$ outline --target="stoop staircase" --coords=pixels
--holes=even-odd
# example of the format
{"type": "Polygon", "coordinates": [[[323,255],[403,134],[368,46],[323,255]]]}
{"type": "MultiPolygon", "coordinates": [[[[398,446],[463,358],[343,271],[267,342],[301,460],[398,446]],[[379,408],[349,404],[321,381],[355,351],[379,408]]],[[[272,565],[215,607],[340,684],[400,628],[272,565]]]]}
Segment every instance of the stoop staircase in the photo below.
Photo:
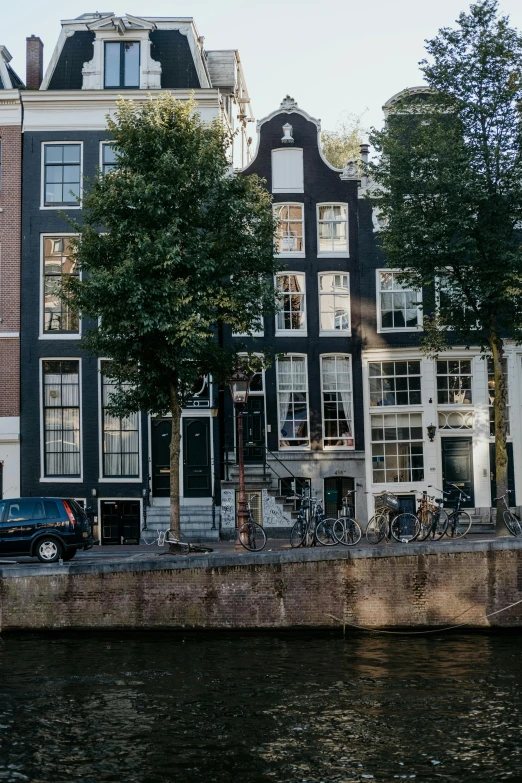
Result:
{"type": "MultiPolygon", "coordinates": [[[[279,489],[279,478],[284,477],[277,474],[270,464],[256,463],[245,463],[244,469],[245,475],[245,485],[246,493],[258,491],[266,490],[269,496],[273,497],[278,505],[280,505],[287,516],[289,521],[297,517],[297,513],[294,509],[294,502],[286,500],[286,495],[281,495],[279,489]]],[[[227,478],[221,481],[221,485],[222,489],[239,489],[239,466],[234,462],[229,462],[227,474],[227,478]]],[[[291,474],[285,477],[291,479],[291,474]]]]}
{"type": "MultiPolygon", "coordinates": [[[[218,516],[211,506],[191,506],[181,506],[181,532],[188,540],[193,542],[214,541],[219,540],[219,521],[218,516]]],[[[152,506],[147,508],[147,527],[149,531],[169,530],[170,506],[152,506]]]]}

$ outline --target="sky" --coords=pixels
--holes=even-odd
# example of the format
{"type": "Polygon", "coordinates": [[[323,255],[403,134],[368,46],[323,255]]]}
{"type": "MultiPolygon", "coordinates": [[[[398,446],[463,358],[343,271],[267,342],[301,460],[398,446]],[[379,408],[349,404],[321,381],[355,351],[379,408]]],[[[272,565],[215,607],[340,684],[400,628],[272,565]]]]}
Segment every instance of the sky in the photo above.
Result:
{"type": "MultiPolygon", "coordinates": [[[[382,126],[382,104],[400,90],[423,83],[417,63],[424,57],[424,40],[433,37],[440,27],[452,26],[460,12],[469,8],[467,0],[373,0],[369,2],[349,0],[259,0],[252,2],[245,0],[102,0],[106,4],[97,8],[91,0],[1,0],[0,42],[13,54],[12,66],[25,81],[25,38],[33,33],[44,41],[45,67],[49,61],[60,31],[60,20],[74,18],[88,11],[112,11],[120,15],[127,13],[137,16],[192,16],[206,49],[239,49],[255,118],[262,118],[278,107],[284,96],[290,94],[305,111],[322,121],[322,128],[331,130],[350,115],[362,116],[363,127],[382,126]]],[[[522,30],[522,0],[500,0],[500,11],[510,16],[512,24],[522,30]]]]}

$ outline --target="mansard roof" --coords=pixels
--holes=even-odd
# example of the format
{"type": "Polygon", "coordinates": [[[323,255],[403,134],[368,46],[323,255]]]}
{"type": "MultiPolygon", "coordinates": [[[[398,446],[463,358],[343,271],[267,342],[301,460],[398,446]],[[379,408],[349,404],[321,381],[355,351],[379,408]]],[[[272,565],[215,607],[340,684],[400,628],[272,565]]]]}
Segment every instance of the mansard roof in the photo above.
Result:
{"type": "Polygon", "coordinates": [[[0,90],[22,89],[26,88],[23,82],[18,76],[9,63],[13,58],[5,46],[0,45],[0,90]]]}
{"type": "Polygon", "coordinates": [[[62,30],[41,86],[41,90],[82,90],[84,65],[94,59],[94,42],[99,35],[105,40],[113,32],[116,40],[132,39],[136,35],[139,40],[150,39],[150,58],[161,66],[161,88],[172,89],[202,89],[212,87],[201,39],[198,35],[193,19],[189,17],[138,17],[128,14],[118,16],[111,12],[86,13],[75,19],[62,21],[62,30]]]}

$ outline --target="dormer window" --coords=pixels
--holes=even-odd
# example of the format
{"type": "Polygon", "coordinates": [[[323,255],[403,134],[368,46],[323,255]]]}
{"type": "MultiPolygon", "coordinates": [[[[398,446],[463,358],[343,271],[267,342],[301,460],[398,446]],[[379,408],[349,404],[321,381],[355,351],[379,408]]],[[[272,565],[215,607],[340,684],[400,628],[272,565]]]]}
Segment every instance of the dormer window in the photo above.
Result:
{"type": "Polygon", "coordinates": [[[105,49],[104,88],[138,88],[140,85],[140,43],[135,41],[133,42],[105,42],[105,49]]]}

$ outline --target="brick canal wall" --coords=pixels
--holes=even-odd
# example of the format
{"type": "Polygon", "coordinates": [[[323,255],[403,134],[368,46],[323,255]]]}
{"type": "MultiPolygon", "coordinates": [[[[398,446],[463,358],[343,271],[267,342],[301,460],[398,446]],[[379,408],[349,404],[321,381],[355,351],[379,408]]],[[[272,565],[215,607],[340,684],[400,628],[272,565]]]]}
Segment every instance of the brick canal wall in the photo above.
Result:
{"type": "Polygon", "coordinates": [[[0,569],[0,629],[4,631],[20,629],[147,629],[170,628],[232,629],[321,628],[340,625],[328,615],[346,619],[347,623],[370,627],[433,627],[466,621],[472,627],[509,627],[522,625],[522,604],[486,619],[487,615],[522,599],[522,542],[505,539],[489,542],[407,545],[386,549],[296,551],[238,555],[193,556],[189,558],[154,557],[112,562],[70,563],[63,566],[6,566],[0,569]]]}

